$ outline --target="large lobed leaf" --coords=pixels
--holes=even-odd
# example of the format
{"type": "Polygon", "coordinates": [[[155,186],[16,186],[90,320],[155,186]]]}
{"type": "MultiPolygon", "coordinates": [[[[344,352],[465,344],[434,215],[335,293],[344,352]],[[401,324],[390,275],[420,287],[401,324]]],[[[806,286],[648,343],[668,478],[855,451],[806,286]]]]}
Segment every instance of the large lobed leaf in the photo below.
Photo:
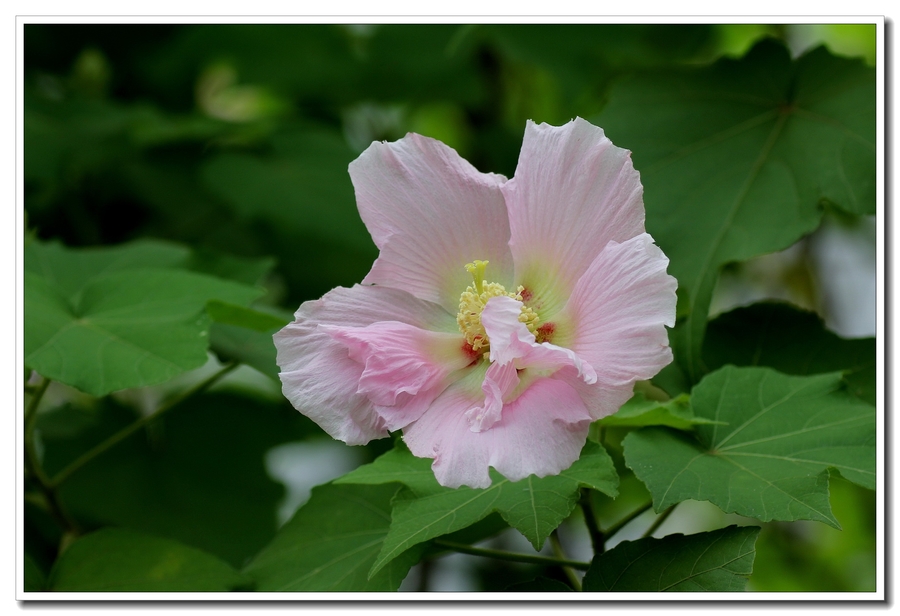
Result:
{"type": "Polygon", "coordinates": [[[55,563],[48,582],[50,590],[57,591],[173,592],[226,591],[247,586],[247,580],[229,565],[214,556],[172,540],[116,528],[109,528],[88,534],[74,542],[55,563]]]}
{"type": "Polygon", "coordinates": [[[731,526],[724,529],[690,535],[670,535],[661,539],[649,538],[622,542],[607,552],[595,556],[583,580],[583,591],[628,592],[689,591],[741,591],[745,589],[748,577],[752,572],[755,555],[755,543],[761,528],[731,526]]]}
{"type": "Polygon", "coordinates": [[[204,308],[211,298],[245,305],[263,293],[260,289],[209,276],[172,268],[187,257],[183,250],[166,244],[144,242],[105,250],[68,250],[58,246],[33,244],[26,253],[25,294],[25,364],[43,375],[97,396],[124,389],[161,383],[178,374],[203,365],[207,359],[209,321],[204,308]]]}
{"type": "Polygon", "coordinates": [[[395,485],[357,486],[329,484],[313,488],[311,498],[282,528],[274,539],[243,569],[246,575],[256,581],[256,590],[264,591],[396,591],[412,565],[419,561],[421,549],[410,550],[371,577],[367,575],[381,548],[387,534],[391,518],[391,500],[399,487],[395,485]]]}
{"type": "Polygon", "coordinates": [[[694,389],[691,402],[696,415],[725,423],[697,426],[695,436],[663,428],[644,428],[625,437],[625,462],[648,487],[657,512],[686,499],[708,500],[729,513],[733,512],[763,520],[817,520],[839,528],[828,500],[828,469],[837,469],[845,478],[864,487],[875,488],[875,409],[845,390],[840,373],[796,378],[765,368],[739,368],[730,365],[705,377],[694,389]]]}
{"type": "Polygon", "coordinates": [[[401,491],[394,502],[390,530],[372,570],[373,574],[411,547],[434,538],[465,528],[497,511],[506,522],[524,534],[536,549],[540,549],[547,537],[571,513],[578,501],[580,486],[596,489],[614,497],[617,493],[618,478],[611,459],[604,449],[596,443],[588,441],[578,461],[558,475],[539,478],[532,476],[514,483],[492,472],[494,483],[487,489],[460,488],[456,489],[444,488],[437,483],[430,468],[431,460],[415,457],[405,449],[394,449],[368,465],[362,467],[335,481],[342,484],[357,483],[380,484],[396,481],[405,484],[408,489],[401,491]]]}
{"type": "Polygon", "coordinates": [[[720,265],[785,248],[818,225],[824,202],[858,215],[875,213],[875,71],[861,61],[835,57],[822,46],[793,61],[787,48],[771,39],[758,43],[742,60],[723,59],[709,67],[643,74],[612,88],[608,106],[597,120],[617,145],[631,149],[645,189],[648,230],[671,260],[670,272],[678,278],[689,319],[681,331],[682,363],[694,382],[700,378],[700,351],[711,295],[720,265]]]}

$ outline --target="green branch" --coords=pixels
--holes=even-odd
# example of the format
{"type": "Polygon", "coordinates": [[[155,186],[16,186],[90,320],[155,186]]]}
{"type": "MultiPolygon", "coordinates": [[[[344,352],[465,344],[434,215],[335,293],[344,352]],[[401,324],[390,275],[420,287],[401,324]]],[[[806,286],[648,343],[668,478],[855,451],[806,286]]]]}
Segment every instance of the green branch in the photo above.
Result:
{"type": "Polygon", "coordinates": [[[606,539],[614,536],[628,524],[648,510],[652,507],[652,502],[647,502],[646,504],[627,515],[626,517],[609,527],[605,532],[606,539]]]}
{"type": "Polygon", "coordinates": [[[599,554],[605,552],[605,537],[597,522],[590,496],[591,492],[588,488],[582,488],[579,503],[583,511],[586,525],[588,529],[594,554],[599,554]]]}
{"type": "Polygon", "coordinates": [[[76,472],[93,459],[124,440],[134,433],[161,416],[187,399],[205,390],[238,366],[239,362],[230,362],[217,372],[198,384],[167,402],[150,415],[144,417],[117,432],[79,457],[59,472],[50,482],[51,488],[56,488],[67,480],[76,472]]]}
{"type": "Polygon", "coordinates": [[[25,453],[25,469],[27,474],[33,478],[44,497],[48,510],[60,526],[71,535],[78,535],[80,530],[74,520],[65,510],[62,505],[52,483],[46,474],[41,464],[34,441],[34,433],[39,405],[51,382],[50,378],[44,378],[43,382],[34,392],[25,413],[24,449],[25,453]]]}
{"type": "Polygon", "coordinates": [[[439,539],[433,541],[433,545],[462,553],[507,561],[550,566],[570,567],[574,569],[586,570],[590,567],[590,563],[547,557],[530,555],[476,547],[464,544],[439,539]]]}
{"type": "MultiPolygon", "coordinates": [[[[565,555],[560,542],[558,534],[558,529],[554,529],[549,536],[551,548],[555,557],[562,561],[566,561],[565,555]]],[[[575,591],[581,591],[582,589],[581,581],[575,573],[572,567],[568,566],[562,566],[561,568],[575,591]]]]}
{"type": "Polygon", "coordinates": [[[666,519],[670,516],[677,504],[671,506],[659,515],[657,518],[642,536],[644,538],[652,536],[655,531],[663,524],[666,519]]]}

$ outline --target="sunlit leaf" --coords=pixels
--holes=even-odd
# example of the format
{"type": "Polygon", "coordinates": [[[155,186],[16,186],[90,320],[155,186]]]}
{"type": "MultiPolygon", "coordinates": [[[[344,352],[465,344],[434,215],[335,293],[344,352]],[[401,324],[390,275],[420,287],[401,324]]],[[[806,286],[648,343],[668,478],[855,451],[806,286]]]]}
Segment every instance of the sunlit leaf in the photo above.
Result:
{"type": "Polygon", "coordinates": [[[247,580],[226,563],[211,555],[172,540],[121,529],[105,529],[84,536],[72,544],[59,558],[50,574],[49,585],[51,590],[61,592],[86,591],[144,592],[163,591],[225,591],[247,586],[247,580]]]}
{"type": "Polygon", "coordinates": [[[391,499],[399,488],[395,485],[369,486],[325,485],[313,488],[311,499],[281,528],[278,534],[244,569],[244,573],[255,581],[259,591],[380,591],[397,590],[410,568],[419,559],[421,550],[413,549],[401,555],[370,578],[366,577],[381,548],[391,521],[391,499]]]}
{"type": "Polygon", "coordinates": [[[686,499],[708,500],[729,513],[733,512],[763,520],[817,520],[839,528],[828,500],[828,469],[836,469],[847,479],[870,489],[875,487],[875,409],[845,390],[840,373],[803,377],[786,376],[767,368],[739,368],[727,366],[705,377],[692,391],[692,405],[696,415],[724,423],[698,426],[694,435],[663,428],[646,428],[630,434],[624,440],[626,463],[649,488],[657,512],[686,499]]]}
{"type": "Polygon", "coordinates": [[[670,535],[661,539],[649,538],[622,542],[610,550],[595,557],[583,580],[583,591],[612,592],[704,591],[731,592],[744,590],[755,559],[755,542],[761,528],[731,526],[720,530],[689,535],[670,535]]]}
{"type": "Polygon", "coordinates": [[[691,317],[679,333],[685,337],[680,360],[695,383],[702,374],[698,362],[712,290],[721,265],[787,247],[819,224],[824,203],[858,214],[875,213],[875,71],[860,61],[833,56],[822,46],[793,61],[787,48],[771,39],[758,44],[741,60],[724,59],[707,68],[696,68],[641,75],[611,88],[608,106],[596,121],[617,145],[632,150],[636,169],[640,170],[647,213],[647,228],[671,260],[669,271],[678,278],[691,317]]]}

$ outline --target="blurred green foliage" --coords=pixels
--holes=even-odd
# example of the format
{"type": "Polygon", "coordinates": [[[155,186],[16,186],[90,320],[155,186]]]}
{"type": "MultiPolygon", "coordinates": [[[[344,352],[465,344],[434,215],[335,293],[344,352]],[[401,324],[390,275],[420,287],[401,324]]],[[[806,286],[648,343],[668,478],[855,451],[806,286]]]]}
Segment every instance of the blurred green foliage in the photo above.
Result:
{"type": "MultiPolygon", "coordinates": [[[[138,258],[138,266],[183,267],[194,272],[186,287],[211,275],[267,291],[251,310],[234,304],[249,298],[225,296],[203,325],[220,360],[239,359],[270,377],[277,376],[269,336],[301,302],[362,280],[378,253],[357,214],[347,166],[372,140],[395,140],[411,130],[443,140],[481,170],[513,175],[526,119],[560,125],[575,116],[611,118],[610,136],[645,122],[638,107],[616,107],[617,121],[607,108],[612,87],[635,74],[664,75],[745,52],[761,37],[781,38],[796,52],[825,40],[836,51],[874,61],[874,26],[684,25],[90,25],[30,24],[25,26],[25,212],[28,231],[26,268],[48,279],[46,295],[64,306],[101,265],[90,254],[60,248],[106,247],[149,238],[183,245],[138,258]],[[54,259],[64,261],[64,275],[52,276],[54,259]],[[84,265],[83,281],[71,273],[84,265]]],[[[63,537],[39,497],[26,502],[26,587],[65,586],[105,543],[140,547],[144,533],[182,542],[186,547],[173,549],[189,569],[216,588],[238,584],[238,573],[276,534],[275,508],[284,489],[264,471],[264,452],[283,442],[321,437],[321,431],[282,401],[274,402],[257,393],[228,390],[203,395],[88,464],[59,492],[85,531],[115,524],[135,533],[76,540],[51,577],[63,537]]],[[[842,529],[772,523],[761,531],[751,588],[757,590],[861,590],[874,588],[874,498],[871,492],[834,480],[831,500],[842,529]]],[[[51,474],[141,415],[133,399],[121,395],[92,401],[63,388],[36,421],[45,465],[51,474]]],[[[621,518],[620,505],[640,503],[648,494],[623,464],[612,426],[606,440],[622,479],[620,500],[594,498],[602,522],[621,518]]],[[[481,589],[498,590],[555,571],[493,564],[479,569],[481,589]]],[[[249,566],[273,572],[265,584],[280,588],[278,542],[249,566]]],[[[369,490],[383,508],[394,493],[389,487],[369,490]]],[[[349,487],[319,489],[318,499],[339,498],[349,487]]],[[[390,448],[388,441],[367,446],[367,460],[390,448]]],[[[153,376],[128,385],[147,385],[162,380],[153,376]]],[[[155,553],[147,553],[146,567],[158,566],[155,553]]],[[[192,358],[178,370],[198,365],[192,358]]],[[[166,392],[139,390],[150,397],[166,392]]]]}

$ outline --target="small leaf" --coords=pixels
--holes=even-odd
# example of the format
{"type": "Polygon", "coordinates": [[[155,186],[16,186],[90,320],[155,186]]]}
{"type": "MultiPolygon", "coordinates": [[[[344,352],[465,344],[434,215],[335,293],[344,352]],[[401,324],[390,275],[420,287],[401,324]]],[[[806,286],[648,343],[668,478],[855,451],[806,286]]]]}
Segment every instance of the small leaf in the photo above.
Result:
{"type": "Polygon", "coordinates": [[[207,311],[214,322],[246,328],[259,332],[271,332],[282,328],[290,322],[290,318],[281,317],[269,313],[251,309],[217,300],[212,300],[207,305],[207,311]]]}
{"type": "Polygon", "coordinates": [[[377,574],[367,579],[367,574],[380,550],[390,524],[392,498],[399,488],[395,485],[373,486],[326,485],[313,488],[311,498],[281,529],[275,538],[245,568],[244,573],[257,582],[256,590],[264,591],[396,591],[412,565],[419,560],[421,549],[412,549],[394,560],[377,574]]]}
{"type": "Polygon", "coordinates": [[[649,400],[641,394],[636,394],[615,413],[596,422],[599,426],[634,427],[641,427],[655,425],[666,426],[682,430],[690,430],[696,425],[713,423],[710,419],[694,416],[690,406],[690,396],[683,394],[666,402],[660,402],[649,400]]]}
{"type": "Polygon", "coordinates": [[[728,513],[738,513],[764,521],[810,519],[840,528],[831,511],[828,496],[828,468],[836,468],[847,480],[872,489],[875,484],[875,409],[844,390],[840,373],[796,378],[765,368],[739,368],[727,366],[705,377],[693,390],[692,401],[695,415],[726,423],[698,426],[694,435],[654,426],[631,433],[624,440],[626,463],[649,489],[657,512],[686,499],[708,500],[728,513]]]}
{"type": "Polygon", "coordinates": [[[536,549],[540,549],[547,537],[572,511],[577,503],[580,486],[595,489],[614,497],[617,493],[618,479],[611,458],[600,445],[588,441],[578,461],[558,475],[539,478],[532,476],[513,483],[492,471],[493,485],[485,489],[460,488],[456,489],[439,487],[430,469],[431,459],[416,458],[406,451],[394,450],[335,482],[373,483],[400,482],[410,486],[395,498],[390,530],[371,573],[375,574],[384,566],[410,547],[469,526],[497,510],[506,522],[524,534],[536,549]]]}
{"type": "Polygon", "coordinates": [[[623,542],[606,552],[595,556],[583,580],[583,591],[606,592],[711,591],[728,592],[744,590],[755,559],[755,543],[761,528],[730,526],[724,529],[690,535],[670,535],[661,539],[649,538],[623,542]]]}
{"type": "Polygon", "coordinates": [[[211,555],[175,541],[122,529],[108,528],[86,535],[75,542],[59,557],[50,574],[49,586],[52,591],[114,591],[118,592],[185,591],[225,591],[247,586],[247,580],[226,563],[211,555]]]}
{"type": "Polygon", "coordinates": [[[703,350],[704,362],[708,370],[714,370],[726,364],[741,366],[766,366],[790,375],[804,375],[843,371],[852,391],[871,404],[875,404],[876,370],[875,338],[844,339],[826,329],[822,320],[818,315],[782,302],[761,302],[722,314],[709,323],[703,350]]]}

